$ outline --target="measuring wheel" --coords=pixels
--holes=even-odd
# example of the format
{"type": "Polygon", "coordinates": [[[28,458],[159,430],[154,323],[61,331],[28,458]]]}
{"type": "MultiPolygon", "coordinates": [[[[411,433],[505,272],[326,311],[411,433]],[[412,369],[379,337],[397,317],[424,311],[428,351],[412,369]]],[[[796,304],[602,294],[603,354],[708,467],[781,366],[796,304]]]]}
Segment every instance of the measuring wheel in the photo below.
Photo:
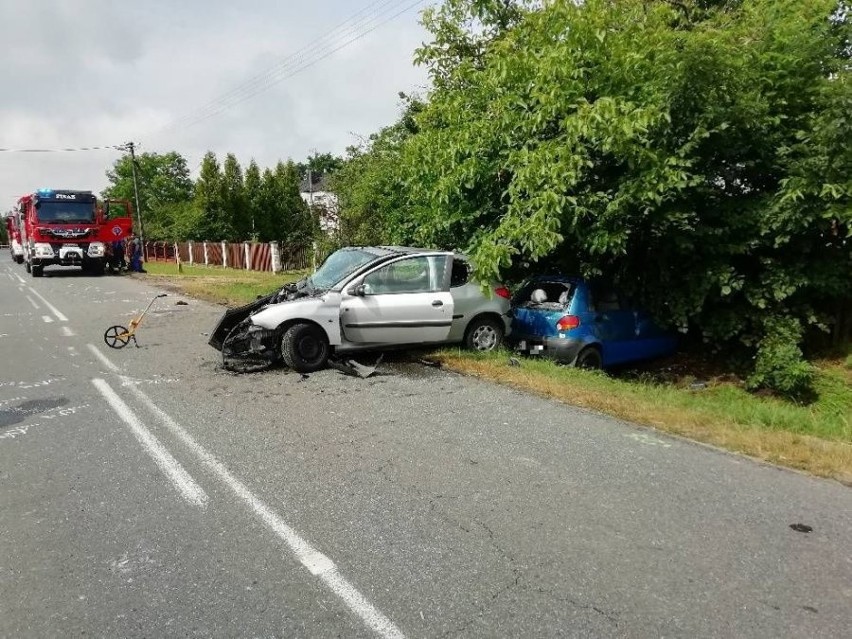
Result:
{"type": "Polygon", "coordinates": [[[119,325],[115,325],[107,329],[104,334],[104,341],[109,348],[120,349],[126,346],[129,342],[132,336],[129,332],[127,328],[119,325]]]}

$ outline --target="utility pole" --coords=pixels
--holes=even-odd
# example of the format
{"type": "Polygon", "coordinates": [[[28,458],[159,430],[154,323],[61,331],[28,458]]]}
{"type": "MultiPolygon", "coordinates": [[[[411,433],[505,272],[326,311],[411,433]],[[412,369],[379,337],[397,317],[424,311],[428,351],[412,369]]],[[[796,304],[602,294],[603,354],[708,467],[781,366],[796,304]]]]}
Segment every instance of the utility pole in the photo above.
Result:
{"type": "Polygon", "coordinates": [[[133,181],[135,202],[137,214],[137,222],[139,229],[139,237],[140,247],[142,251],[143,261],[146,257],[145,253],[144,234],[144,229],[139,198],[135,154],[135,144],[131,140],[121,149],[129,151],[131,158],[132,177],[133,181]]]}

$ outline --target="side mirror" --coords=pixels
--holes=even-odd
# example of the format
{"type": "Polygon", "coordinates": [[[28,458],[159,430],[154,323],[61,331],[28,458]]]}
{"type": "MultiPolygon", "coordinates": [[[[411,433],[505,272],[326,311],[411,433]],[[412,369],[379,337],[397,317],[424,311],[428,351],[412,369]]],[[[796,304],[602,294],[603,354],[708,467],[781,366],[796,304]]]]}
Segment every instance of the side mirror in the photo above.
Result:
{"type": "Polygon", "coordinates": [[[366,288],[364,284],[361,284],[356,286],[351,289],[352,294],[358,296],[365,296],[366,294],[366,288]]]}

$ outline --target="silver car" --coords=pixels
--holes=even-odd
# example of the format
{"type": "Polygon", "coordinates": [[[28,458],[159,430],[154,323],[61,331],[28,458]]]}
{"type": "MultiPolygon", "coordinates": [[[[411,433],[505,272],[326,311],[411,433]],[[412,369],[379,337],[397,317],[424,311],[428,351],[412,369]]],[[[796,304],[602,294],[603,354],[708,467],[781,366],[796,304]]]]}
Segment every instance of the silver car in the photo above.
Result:
{"type": "Polygon", "coordinates": [[[228,356],[254,358],[271,363],[280,359],[289,367],[299,372],[310,372],[323,368],[332,354],[430,344],[462,343],[473,350],[488,351],[498,348],[510,328],[510,293],[505,287],[493,284],[487,292],[477,283],[470,281],[470,267],[464,256],[451,252],[404,247],[349,247],[333,252],[313,275],[252,304],[226,312],[211,336],[210,344],[228,356]]]}

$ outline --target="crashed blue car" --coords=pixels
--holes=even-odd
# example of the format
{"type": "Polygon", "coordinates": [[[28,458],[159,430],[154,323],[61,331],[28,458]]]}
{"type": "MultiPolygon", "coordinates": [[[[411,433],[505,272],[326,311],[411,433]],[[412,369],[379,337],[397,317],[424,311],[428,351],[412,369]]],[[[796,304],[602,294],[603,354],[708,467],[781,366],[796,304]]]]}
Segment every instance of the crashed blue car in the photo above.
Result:
{"type": "Polygon", "coordinates": [[[593,369],[607,368],[669,355],[675,351],[678,337],[656,325],[648,313],[634,306],[613,288],[591,284],[582,278],[561,276],[536,276],[526,282],[513,298],[511,331],[516,348],[523,353],[547,357],[562,363],[593,369]]]}

